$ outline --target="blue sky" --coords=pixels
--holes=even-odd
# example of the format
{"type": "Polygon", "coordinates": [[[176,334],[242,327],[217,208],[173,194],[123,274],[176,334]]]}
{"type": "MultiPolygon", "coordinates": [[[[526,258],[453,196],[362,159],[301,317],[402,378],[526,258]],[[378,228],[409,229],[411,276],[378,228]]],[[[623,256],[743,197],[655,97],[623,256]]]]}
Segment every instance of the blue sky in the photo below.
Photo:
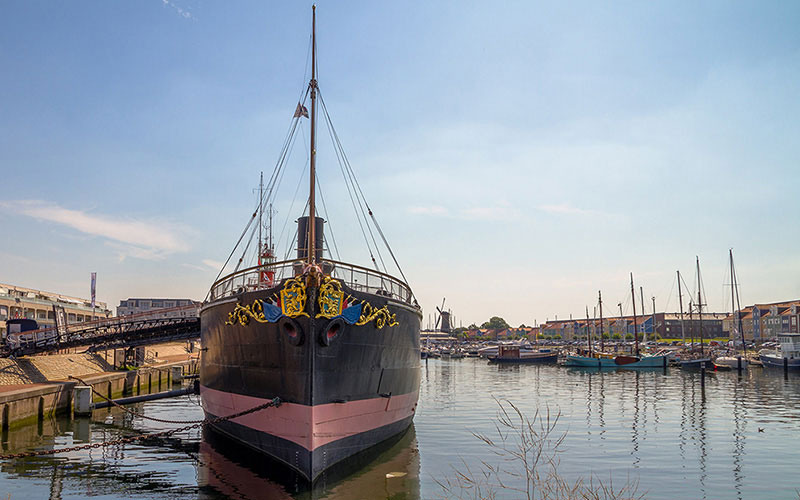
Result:
{"type": "MultiPolygon", "coordinates": [[[[692,286],[695,255],[699,255],[710,307],[728,309],[727,250],[734,248],[744,304],[800,298],[800,234],[793,219],[800,209],[800,4],[793,2],[552,2],[322,2],[318,4],[319,82],[339,135],[370,202],[428,316],[444,295],[460,323],[480,322],[498,314],[514,325],[584,313],[602,289],[607,308],[627,300],[629,271],[660,308],[678,309],[673,277],[679,268],[692,286]]],[[[188,296],[201,300],[252,211],[259,171],[271,172],[299,95],[307,83],[311,4],[280,2],[141,1],[137,2],[3,2],[0,7],[0,215],[4,235],[0,256],[0,281],[87,297],[90,271],[98,271],[98,296],[113,305],[130,296],[188,296]]],[[[320,144],[319,176],[343,259],[368,262],[326,138],[320,144]]],[[[306,130],[292,154],[275,226],[299,216],[288,209],[305,160],[306,130]]]]}

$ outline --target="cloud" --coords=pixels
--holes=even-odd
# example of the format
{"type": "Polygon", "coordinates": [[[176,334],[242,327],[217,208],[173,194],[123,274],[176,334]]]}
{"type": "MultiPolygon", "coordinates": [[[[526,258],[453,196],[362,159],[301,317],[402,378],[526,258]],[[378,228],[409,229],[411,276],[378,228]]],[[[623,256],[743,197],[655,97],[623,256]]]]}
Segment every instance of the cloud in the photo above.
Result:
{"type": "Polygon", "coordinates": [[[566,203],[556,204],[542,205],[537,208],[548,213],[563,214],[582,215],[586,215],[591,213],[591,211],[578,208],[566,203]]]}
{"type": "Polygon", "coordinates": [[[435,205],[429,206],[421,206],[409,207],[408,211],[413,214],[421,215],[425,215],[444,216],[448,215],[448,211],[446,207],[435,205]]]}
{"type": "Polygon", "coordinates": [[[162,0],[162,4],[166,7],[170,7],[180,16],[187,19],[195,19],[189,9],[185,9],[177,5],[173,2],[169,0],[162,0]]]}
{"type": "Polygon", "coordinates": [[[466,219],[475,220],[506,220],[518,216],[518,212],[512,207],[505,205],[496,205],[498,206],[478,207],[473,207],[461,210],[461,216],[466,219]]]}
{"type": "Polygon", "coordinates": [[[18,201],[0,201],[0,207],[40,220],[51,222],[65,226],[86,234],[107,239],[106,244],[118,251],[120,260],[129,257],[150,260],[160,260],[169,254],[188,251],[188,246],[183,238],[188,229],[168,222],[152,220],[141,220],[130,218],[118,218],[65,208],[52,203],[36,200],[22,200],[18,201]]]}
{"type": "Polygon", "coordinates": [[[211,259],[203,259],[202,262],[204,265],[214,270],[219,270],[223,268],[224,263],[220,261],[218,261],[211,259]]]}

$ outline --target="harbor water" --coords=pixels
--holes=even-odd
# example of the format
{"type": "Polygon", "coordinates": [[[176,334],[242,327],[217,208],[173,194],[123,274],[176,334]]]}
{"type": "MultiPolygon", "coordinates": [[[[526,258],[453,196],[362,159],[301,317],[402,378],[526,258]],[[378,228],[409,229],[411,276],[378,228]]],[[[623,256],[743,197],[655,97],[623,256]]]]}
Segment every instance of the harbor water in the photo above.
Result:
{"type": "MultiPolygon", "coordinates": [[[[415,424],[409,432],[328,478],[312,491],[259,455],[231,444],[212,433],[194,429],[162,440],[61,453],[57,455],[3,460],[0,470],[0,498],[103,499],[258,498],[405,499],[446,497],[441,484],[454,483],[459,474],[480,474],[482,462],[503,461],[496,449],[474,435],[497,436],[498,412],[512,404],[529,419],[550,413],[554,436],[564,436],[557,448],[557,475],[565,480],[631,486],[645,498],[762,499],[798,498],[800,457],[795,448],[800,430],[800,376],[755,368],[738,375],[735,371],[709,374],[702,389],[698,374],[675,369],[642,371],[574,369],[545,365],[490,365],[481,359],[422,360],[422,383],[415,424]]],[[[90,419],[53,418],[3,434],[3,454],[72,446],[175,428],[182,424],[159,423],[115,409],[96,410],[90,419]]],[[[195,420],[203,417],[196,395],[132,405],[131,409],[148,416],[172,420],[195,420]]],[[[521,498],[521,492],[499,488],[497,498],[521,498]]],[[[509,449],[514,449],[514,432],[507,434],[509,449]]],[[[511,487],[525,488],[520,478],[511,487]]],[[[474,492],[464,492],[463,498],[473,498],[474,492]]]]}

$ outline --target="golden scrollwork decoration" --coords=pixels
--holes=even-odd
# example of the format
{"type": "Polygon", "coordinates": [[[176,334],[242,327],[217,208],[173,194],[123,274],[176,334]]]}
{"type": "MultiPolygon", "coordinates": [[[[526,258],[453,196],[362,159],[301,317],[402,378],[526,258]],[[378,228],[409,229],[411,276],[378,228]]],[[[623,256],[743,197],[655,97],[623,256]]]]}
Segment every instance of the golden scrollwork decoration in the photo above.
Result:
{"type": "Polygon", "coordinates": [[[280,300],[282,311],[284,315],[293,318],[301,316],[309,317],[305,310],[307,296],[305,284],[300,276],[288,280],[280,292],[280,300]]]}
{"type": "Polygon", "coordinates": [[[319,318],[326,318],[331,319],[341,314],[345,301],[344,292],[342,291],[340,282],[328,276],[325,276],[320,287],[319,292],[318,303],[320,312],[314,317],[319,318]]]}
{"type": "Polygon", "coordinates": [[[387,306],[383,306],[382,308],[376,308],[367,302],[363,302],[363,307],[361,316],[355,325],[361,326],[366,324],[375,319],[376,328],[381,329],[388,325],[391,327],[399,324],[396,320],[396,314],[391,314],[387,306]]]}
{"type": "Polygon", "coordinates": [[[247,326],[252,319],[260,323],[268,323],[264,315],[261,300],[255,300],[252,305],[243,306],[237,303],[233,311],[228,314],[228,320],[224,323],[227,325],[234,325],[238,323],[243,326],[247,326]]]}

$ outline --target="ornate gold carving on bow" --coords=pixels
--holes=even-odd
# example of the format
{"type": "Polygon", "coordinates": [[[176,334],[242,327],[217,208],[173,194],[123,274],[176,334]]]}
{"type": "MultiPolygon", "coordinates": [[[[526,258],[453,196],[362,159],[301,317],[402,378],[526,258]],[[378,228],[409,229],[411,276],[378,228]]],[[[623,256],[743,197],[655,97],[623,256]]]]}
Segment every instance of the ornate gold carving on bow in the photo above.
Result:
{"type": "Polygon", "coordinates": [[[314,317],[319,318],[326,318],[331,319],[341,314],[345,300],[344,293],[341,288],[341,283],[329,276],[325,276],[319,289],[318,303],[320,312],[314,317]]]}
{"type": "Polygon", "coordinates": [[[387,306],[376,308],[369,303],[358,299],[350,295],[346,295],[342,288],[341,282],[326,275],[322,280],[319,290],[318,304],[320,312],[315,317],[331,319],[341,315],[347,302],[348,308],[361,305],[361,314],[355,325],[362,326],[374,320],[377,329],[381,329],[385,326],[394,326],[399,324],[396,320],[396,314],[391,314],[387,306]]]}
{"type": "Polygon", "coordinates": [[[227,325],[239,324],[246,327],[249,323],[251,318],[260,323],[268,323],[263,312],[263,307],[261,301],[257,299],[253,303],[252,305],[243,306],[237,303],[233,311],[229,313],[228,320],[224,323],[227,325]]]}
{"type": "Polygon", "coordinates": [[[305,311],[306,300],[307,298],[305,284],[302,277],[298,276],[288,280],[283,288],[280,292],[280,301],[283,314],[289,317],[309,316],[305,311]]]}
{"type": "Polygon", "coordinates": [[[378,329],[382,329],[386,325],[390,326],[395,326],[399,324],[396,320],[396,314],[390,314],[389,310],[387,306],[377,309],[367,302],[362,302],[363,306],[361,317],[359,319],[355,324],[360,326],[368,323],[374,319],[378,329]]]}

